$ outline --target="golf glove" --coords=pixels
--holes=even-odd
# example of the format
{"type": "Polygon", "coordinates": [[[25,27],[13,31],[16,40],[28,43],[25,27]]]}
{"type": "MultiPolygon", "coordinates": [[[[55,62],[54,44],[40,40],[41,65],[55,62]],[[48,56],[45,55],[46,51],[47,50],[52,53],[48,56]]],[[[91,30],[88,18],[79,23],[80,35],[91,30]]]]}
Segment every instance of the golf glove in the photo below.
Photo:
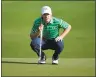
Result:
{"type": "Polygon", "coordinates": [[[56,43],[58,41],[62,41],[62,39],[59,35],[57,38],[55,38],[56,43]]]}

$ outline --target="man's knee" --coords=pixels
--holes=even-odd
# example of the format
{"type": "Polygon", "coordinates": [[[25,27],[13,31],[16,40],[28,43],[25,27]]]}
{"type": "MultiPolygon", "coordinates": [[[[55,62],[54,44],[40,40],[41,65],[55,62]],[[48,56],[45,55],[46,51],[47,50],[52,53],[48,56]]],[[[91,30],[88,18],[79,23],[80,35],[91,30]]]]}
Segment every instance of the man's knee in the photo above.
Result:
{"type": "Polygon", "coordinates": [[[57,45],[56,49],[60,52],[64,49],[64,45],[62,41],[58,41],[57,44],[57,45]]]}
{"type": "Polygon", "coordinates": [[[31,48],[34,49],[34,48],[39,49],[40,47],[40,38],[36,38],[32,39],[32,40],[30,44],[31,48]]]}

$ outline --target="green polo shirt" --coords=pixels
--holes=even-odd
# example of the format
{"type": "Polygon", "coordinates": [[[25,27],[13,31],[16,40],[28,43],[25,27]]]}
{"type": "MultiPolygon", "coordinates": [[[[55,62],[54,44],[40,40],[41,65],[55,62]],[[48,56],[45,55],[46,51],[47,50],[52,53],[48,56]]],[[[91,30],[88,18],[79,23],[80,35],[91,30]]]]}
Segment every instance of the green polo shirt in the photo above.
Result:
{"type": "Polygon", "coordinates": [[[41,17],[35,20],[30,34],[32,34],[38,31],[38,27],[39,27],[41,23],[41,21],[44,26],[43,31],[43,37],[47,39],[52,39],[57,37],[58,35],[59,37],[59,32],[60,28],[66,29],[67,27],[68,29],[69,24],[61,19],[60,19],[53,17],[52,17],[51,21],[47,24],[43,21],[41,17]]]}

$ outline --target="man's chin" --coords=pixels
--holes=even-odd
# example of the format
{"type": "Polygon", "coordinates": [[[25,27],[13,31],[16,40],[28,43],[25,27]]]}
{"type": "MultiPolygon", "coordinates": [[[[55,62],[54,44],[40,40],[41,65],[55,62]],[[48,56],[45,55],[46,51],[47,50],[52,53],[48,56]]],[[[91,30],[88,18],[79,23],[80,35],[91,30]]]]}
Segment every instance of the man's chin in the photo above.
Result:
{"type": "Polygon", "coordinates": [[[44,21],[47,23],[51,22],[48,20],[49,21],[44,21]]]}

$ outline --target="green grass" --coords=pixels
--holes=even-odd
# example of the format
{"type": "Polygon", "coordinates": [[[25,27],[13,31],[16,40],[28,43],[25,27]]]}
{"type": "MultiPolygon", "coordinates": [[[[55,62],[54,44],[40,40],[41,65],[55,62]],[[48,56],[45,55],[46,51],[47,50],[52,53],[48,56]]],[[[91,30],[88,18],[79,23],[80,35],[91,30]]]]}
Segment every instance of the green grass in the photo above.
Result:
{"type": "MultiPolygon", "coordinates": [[[[32,26],[34,20],[41,15],[40,10],[41,12],[41,7],[45,5],[49,5],[52,9],[53,12],[53,16],[60,18],[61,18],[66,21],[70,24],[72,25],[72,29],[68,35],[64,38],[65,48],[60,56],[60,57],[65,58],[94,58],[95,56],[95,35],[95,2],[93,1],[2,1],[2,57],[7,58],[26,58],[37,57],[35,53],[31,50],[30,45],[30,41],[31,41],[29,36],[32,26]]],[[[53,51],[49,50],[45,52],[49,58],[50,56],[51,58],[53,51]]]]}
{"type": "Polygon", "coordinates": [[[36,65],[37,61],[37,58],[3,58],[2,61],[2,76],[95,76],[95,59],[93,58],[76,58],[78,59],[74,58],[60,58],[59,63],[58,65],[52,65],[51,62],[52,61],[51,58],[48,58],[46,62],[47,62],[47,63],[43,65],[37,64],[36,65]]]}

